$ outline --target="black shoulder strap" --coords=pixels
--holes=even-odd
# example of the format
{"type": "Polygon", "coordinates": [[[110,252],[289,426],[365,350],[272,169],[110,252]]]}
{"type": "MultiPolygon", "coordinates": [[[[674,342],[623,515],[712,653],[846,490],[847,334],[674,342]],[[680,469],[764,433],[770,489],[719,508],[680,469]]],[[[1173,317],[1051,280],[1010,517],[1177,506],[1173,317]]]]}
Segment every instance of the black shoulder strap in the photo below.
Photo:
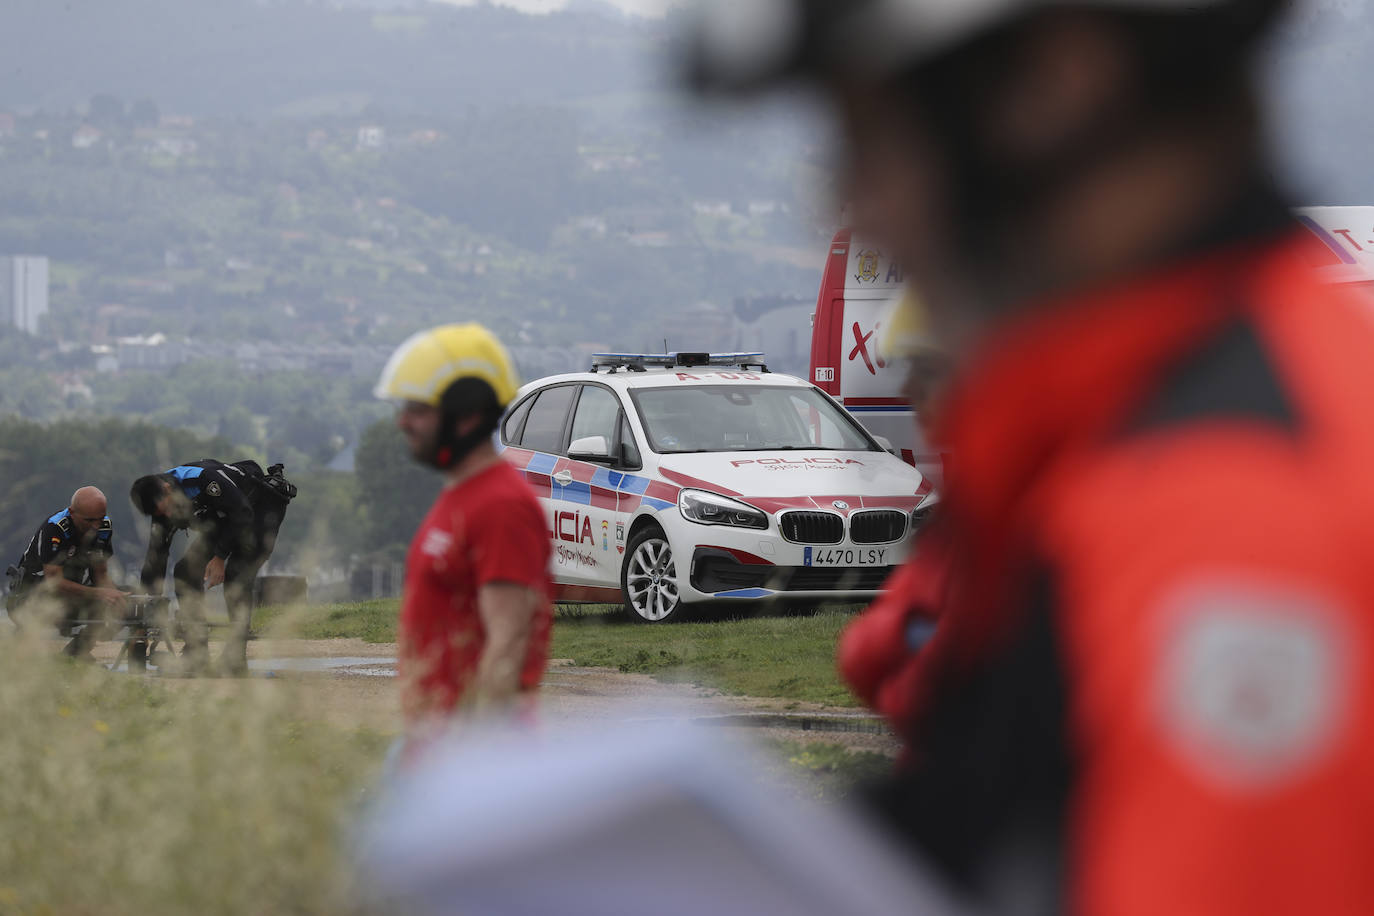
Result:
{"type": "Polygon", "coordinates": [[[236,470],[241,474],[247,477],[254,478],[261,478],[266,476],[260,464],[256,461],[252,459],[244,459],[239,461],[233,462],[226,466],[236,470]]]}

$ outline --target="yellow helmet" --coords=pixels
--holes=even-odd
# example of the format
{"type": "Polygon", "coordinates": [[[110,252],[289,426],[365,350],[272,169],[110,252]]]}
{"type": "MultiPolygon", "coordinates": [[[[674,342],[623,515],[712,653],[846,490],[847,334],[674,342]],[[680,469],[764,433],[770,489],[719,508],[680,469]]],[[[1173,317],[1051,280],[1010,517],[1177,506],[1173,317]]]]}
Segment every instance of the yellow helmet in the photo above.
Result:
{"type": "Polygon", "coordinates": [[[941,349],[930,329],[926,309],[912,289],[908,287],[893,299],[882,320],[877,347],[879,354],[886,360],[909,358],[923,352],[937,352],[941,349]]]}
{"type": "Polygon", "coordinates": [[[446,390],[457,380],[470,377],[483,380],[491,386],[502,408],[513,399],[519,387],[519,380],[507,351],[492,333],[477,323],[444,325],[414,334],[397,348],[384,367],[374,393],[381,399],[414,401],[438,407],[446,390]]]}

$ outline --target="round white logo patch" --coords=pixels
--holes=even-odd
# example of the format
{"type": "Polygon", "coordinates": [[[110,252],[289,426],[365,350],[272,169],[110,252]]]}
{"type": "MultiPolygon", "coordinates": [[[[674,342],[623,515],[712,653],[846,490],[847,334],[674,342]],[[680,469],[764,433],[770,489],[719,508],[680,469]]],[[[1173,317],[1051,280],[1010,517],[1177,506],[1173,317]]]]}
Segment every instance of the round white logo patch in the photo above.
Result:
{"type": "Polygon", "coordinates": [[[1159,708],[1166,737],[1199,774],[1236,792],[1261,790],[1296,777],[1328,749],[1340,728],[1347,703],[1348,672],[1342,616],[1314,594],[1250,584],[1195,585],[1174,594],[1157,682],[1159,708]]]}

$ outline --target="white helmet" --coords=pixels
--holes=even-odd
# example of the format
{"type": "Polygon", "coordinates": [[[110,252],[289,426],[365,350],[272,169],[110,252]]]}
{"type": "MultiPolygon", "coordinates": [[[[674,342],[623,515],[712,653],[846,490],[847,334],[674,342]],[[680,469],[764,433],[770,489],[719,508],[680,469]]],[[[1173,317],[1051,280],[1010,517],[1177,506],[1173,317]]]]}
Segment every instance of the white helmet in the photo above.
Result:
{"type": "Polygon", "coordinates": [[[685,37],[685,60],[688,82],[703,91],[749,91],[795,75],[837,73],[880,78],[915,65],[995,27],[1047,9],[1111,10],[1213,17],[1222,21],[1239,42],[1261,32],[1286,0],[997,0],[698,0],[685,37]]]}

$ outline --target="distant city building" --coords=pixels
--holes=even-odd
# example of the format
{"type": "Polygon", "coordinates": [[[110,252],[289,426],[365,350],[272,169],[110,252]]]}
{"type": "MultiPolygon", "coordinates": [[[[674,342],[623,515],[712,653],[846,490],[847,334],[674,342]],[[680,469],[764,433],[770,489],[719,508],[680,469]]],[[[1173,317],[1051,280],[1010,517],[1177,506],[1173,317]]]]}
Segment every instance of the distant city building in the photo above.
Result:
{"type": "Polygon", "coordinates": [[[193,154],[198,150],[198,142],[188,136],[153,136],[145,148],[151,153],[164,155],[174,158],[179,158],[193,154]]]}
{"type": "Polygon", "coordinates": [[[114,351],[116,365],[120,369],[140,369],[165,370],[188,361],[194,356],[185,342],[172,341],[160,332],[145,336],[122,337],[117,339],[114,351]]]}
{"type": "Polygon", "coordinates": [[[788,213],[790,209],[786,203],[776,200],[751,200],[748,204],[748,211],[751,217],[769,216],[788,213]]]}
{"type": "MultiPolygon", "coordinates": [[[[713,303],[703,301],[672,309],[671,314],[665,314],[659,322],[660,336],[666,339],[666,350],[671,351],[713,351],[722,352],[731,350],[738,336],[739,322],[733,314],[713,303]]],[[[656,338],[648,342],[655,349],[662,343],[656,338]]]]}
{"type": "Polygon", "coordinates": [[[0,257],[0,319],[29,334],[38,334],[41,318],[48,313],[49,263],[47,257],[29,256],[0,257]]]}
{"type": "Polygon", "coordinates": [[[357,148],[362,149],[380,149],[386,144],[386,134],[383,127],[374,125],[365,125],[358,128],[357,137],[357,148]]]}
{"type": "Polygon", "coordinates": [[[730,217],[733,213],[733,207],[729,201],[719,200],[695,200],[692,205],[695,213],[699,215],[720,218],[730,217]]]}
{"type": "Polygon", "coordinates": [[[83,125],[74,132],[71,139],[71,145],[78,149],[86,149],[92,147],[102,139],[104,133],[97,128],[87,125],[83,125]]]}
{"type": "Polygon", "coordinates": [[[811,300],[782,296],[749,299],[736,301],[734,313],[738,322],[736,330],[737,335],[729,349],[741,351],[761,351],[765,353],[765,360],[772,370],[805,377],[809,367],[811,335],[811,317],[816,304],[811,300]]]}

